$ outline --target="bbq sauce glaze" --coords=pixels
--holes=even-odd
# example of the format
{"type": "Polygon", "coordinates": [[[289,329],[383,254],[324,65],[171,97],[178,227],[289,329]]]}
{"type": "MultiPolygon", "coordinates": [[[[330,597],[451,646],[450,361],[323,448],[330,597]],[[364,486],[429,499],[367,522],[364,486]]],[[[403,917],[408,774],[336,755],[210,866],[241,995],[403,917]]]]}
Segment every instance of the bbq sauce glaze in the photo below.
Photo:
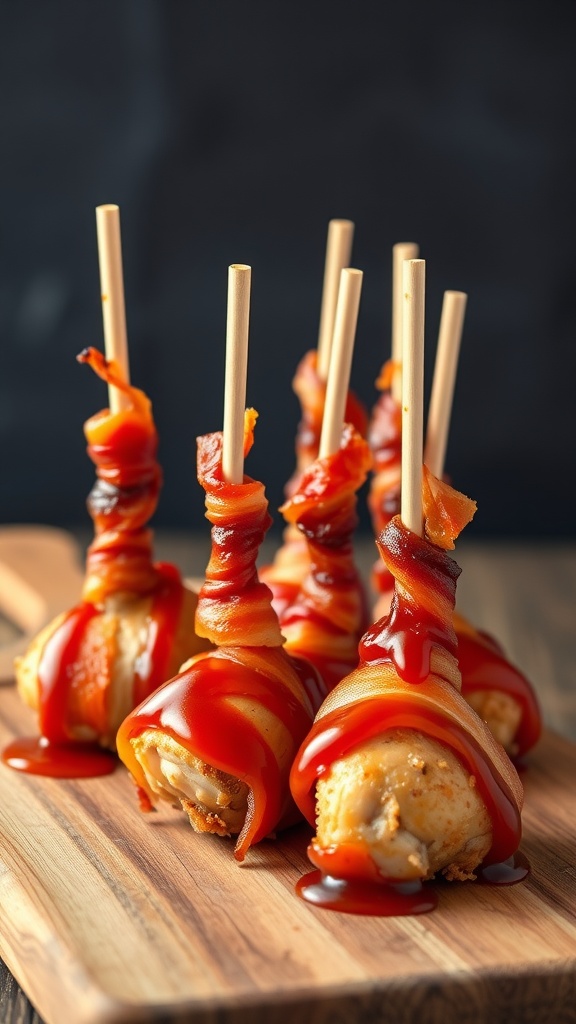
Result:
{"type": "Polygon", "coordinates": [[[70,670],[78,656],[83,634],[89,620],[97,613],[93,605],[85,603],[71,610],[55,632],[49,638],[44,648],[39,667],[39,685],[40,689],[39,712],[40,736],[17,738],[2,751],[2,759],[9,767],[28,773],[63,778],[89,777],[109,774],[115,769],[116,760],[114,756],[93,744],[76,744],[70,738],[65,720],[65,709],[67,705],[70,680],[70,670]]]}
{"type": "MultiPolygon", "coordinates": [[[[68,712],[71,688],[81,653],[80,649],[87,625],[98,613],[98,608],[87,602],[83,602],[70,611],[45,644],[38,669],[40,735],[16,739],[2,751],[1,758],[8,766],[23,772],[62,778],[94,777],[113,773],[118,762],[114,754],[95,743],[83,742],[74,738],[68,712]]],[[[135,669],[133,689],[133,704],[137,704],[163,682],[182,605],[183,589],[178,571],[172,565],[160,563],[156,567],[161,580],[151,607],[146,649],[139,656],[135,669]]]]}
{"type": "MultiPolygon", "coordinates": [[[[419,881],[388,883],[335,877],[316,869],[302,876],[296,884],[296,894],[305,901],[320,908],[358,915],[386,917],[416,915],[430,912],[438,906],[439,899],[437,891],[429,882],[424,884],[419,881]]],[[[504,862],[482,866],[478,870],[476,884],[496,886],[509,886],[524,881],[530,872],[529,862],[522,852],[518,851],[504,862]]]]}
{"type": "MultiPolygon", "coordinates": [[[[325,715],[314,727],[299,755],[297,773],[292,776],[293,791],[301,808],[308,802],[306,817],[313,822],[315,782],[332,762],[382,731],[383,720],[387,731],[398,727],[411,728],[437,739],[452,749],[473,775],[491,819],[493,834],[491,849],[484,863],[478,867],[477,880],[480,884],[513,885],[525,879],[530,872],[528,861],[518,850],[510,856],[520,837],[520,814],[508,788],[484,755],[478,741],[451,716],[442,714],[418,699],[418,691],[430,675],[432,650],[435,645],[455,656],[457,648],[452,618],[459,567],[444,552],[413,536],[396,519],[387,527],[388,545],[378,545],[397,579],[402,572],[404,587],[395,589],[390,615],[370,628],[359,644],[360,666],[393,665],[398,676],[415,692],[412,700],[409,694],[387,695],[380,714],[375,710],[376,700],[357,700],[325,715]]],[[[313,841],[307,854],[318,869],[303,876],[296,885],[297,894],[307,902],[322,908],[363,915],[392,916],[426,913],[437,905],[437,896],[427,883],[400,883],[382,878],[364,845],[344,844],[329,850],[319,848],[313,841]]]]}

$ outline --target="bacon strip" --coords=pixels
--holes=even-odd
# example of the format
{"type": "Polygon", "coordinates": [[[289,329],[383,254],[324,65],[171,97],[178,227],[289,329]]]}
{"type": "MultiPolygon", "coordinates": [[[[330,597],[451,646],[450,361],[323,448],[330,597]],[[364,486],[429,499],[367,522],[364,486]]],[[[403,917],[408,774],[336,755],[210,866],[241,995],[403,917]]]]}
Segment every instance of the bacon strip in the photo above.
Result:
{"type": "MultiPolygon", "coordinates": [[[[317,374],[317,352],[313,349],[302,358],[293,381],[293,389],[300,401],[301,415],[296,438],[296,470],[284,489],[288,500],[299,487],[302,475],[318,456],[327,385],[317,374]]],[[[308,547],[301,534],[295,527],[289,525],[284,532],[283,543],[272,564],[260,569],[260,577],[271,589],[273,596],[273,605],[278,615],[296,600],[300,587],[310,568],[308,547]]],[[[344,420],[353,425],[360,436],[365,437],[368,424],[367,414],[362,404],[353,392],[348,392],[344,420]]]]}
{"type": "Polygon", "coordinates": [[[156,459],[158,440],[149,400],[143,392],[122,380],[114,363],[109,361],[96,349],[88,348],[78,356],[78,361],[89,364],[103,380],[118,387],[128,396],[130,404],[127,409],[115,414],[106,409],[90,418],[84,425],[89,455],[96,467],[97,481],[88,497],[88,508],[94,523],[95,539],[88,550],[86,579],[83,590],[83,600],[100,605],[108,595],[120,592],[127,592],[143,596],[152,592],[159,584],[159,573],[152,560],[152,532],[145,526],[156,510],[162,479],[162,471],[156,459]]]}
{"type": "Polygon", "coordinates": [[[285,636],[287,649],[312,661],[318,668],[329,690],[357,664],[357,644],[366,625],[367,610],[363,586],[354,561],[352,538],[357,522],[356,493],[365,480],[372,461],[368,444],[352,426],[347,424],[344,429],[339,451],[326,458],[317,460],[303,473],[299,486],[281,509],[287,522],[297,527],[306,540],[309,562],[309,568],[294,600],[280,615],[280,625],[285,636]]]}

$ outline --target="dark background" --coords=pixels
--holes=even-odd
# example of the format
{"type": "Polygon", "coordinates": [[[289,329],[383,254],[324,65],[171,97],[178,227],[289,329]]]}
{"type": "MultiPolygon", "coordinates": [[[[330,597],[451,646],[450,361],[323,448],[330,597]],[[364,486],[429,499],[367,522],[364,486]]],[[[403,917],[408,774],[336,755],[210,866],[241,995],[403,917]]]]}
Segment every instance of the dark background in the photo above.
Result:
{"type": "Polygon", "coordinates": [[[574,248],[576,6],[572,0],[545,3],[319,2],[140,0],[4,0],[0,5],[1,197],[0,262],[0,520],[82,525],[88,522],[84,503],[94,475],[84,450],[82,421],[106,404],[106,387],[73,358],[87,344],[103,346],[94,207],[107,201],[120,204],[132,380],[153,399],[166,482],[154,525],[203,530],[203,494],[195,480],[195,436],[221,427],[227,266],[238,261],[253,265],[248,400],[261,414],[247,472],[265,481],[273,510],[293,467],[293,439],[299,410],[289,385],[299,357],[316,344],[327,224],[333,216],[356,221],[353,263],[365,272],[353,376],[354,387],[370,406],[377,397],[373,383],[390,345],[391,246],[397,241],[417,240],[427,261],[427,391],[430,381],[443,289],[465,289],[469,299],[447,462],[454,484],[479,501],[479,511],[466,536],[567,537],[575,533],[576,327],[574,248]]]}

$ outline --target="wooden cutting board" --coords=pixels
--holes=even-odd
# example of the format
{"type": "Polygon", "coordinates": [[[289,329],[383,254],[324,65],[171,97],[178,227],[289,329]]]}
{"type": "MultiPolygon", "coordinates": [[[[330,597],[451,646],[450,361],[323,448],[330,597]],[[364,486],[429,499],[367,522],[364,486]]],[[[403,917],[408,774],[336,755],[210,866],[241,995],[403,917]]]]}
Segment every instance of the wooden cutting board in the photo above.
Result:
{"type": "Polygon", "coordinates": [[[70,533],[50,526],[27,525],[5,525],[0,528],[0,615],[16,627],[3,634],[6,628],[4,621],[0,647],[0,683],[13,681],[13,659],[26,650],[32,638],[59,613],[79,602],[84,576],[80,561],[80,546],[70,533]]]}
{"type": "MultiPolygon", "coordinates": [[[[251,851],[243,867],[233,862],[231,841],[193,834],[182,813],[168,808],[148,817],[138,812],[133,788],[123,768],[106,778],[72,782],[33,778],[0,766],[0,953],[47,1023],[102,1024],[153,1021],[205,1024],[333,1024],[483,1022],[576,1021],[576,746],[548,732],[523,775],[526,789],[525,832],[522,848],[533,866],[528,882],[509,888],[440,884],[438,910],[421,917],[386,919],[357,917],[312,909],[294,895],[294,883],[308,867],[305,854],[309,831],[302,826],[251,851]]],[[[21,705],[12,686],[0,689],[0,744],[34,730],[32,716],[21,705]]]]}

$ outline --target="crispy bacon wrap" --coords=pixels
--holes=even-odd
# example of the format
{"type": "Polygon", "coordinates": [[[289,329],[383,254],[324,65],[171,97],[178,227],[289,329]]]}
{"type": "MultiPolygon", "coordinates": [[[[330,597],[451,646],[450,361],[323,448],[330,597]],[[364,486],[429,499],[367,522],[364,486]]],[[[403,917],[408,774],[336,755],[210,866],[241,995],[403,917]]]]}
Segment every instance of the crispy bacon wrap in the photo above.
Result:
{"type": "MultiPolygon", "coordinates": [[[[290,795],[288,781],[292,760],[326,691],[314,667],[287,654],[268,588],[258,580],[256,561],[260,545],[271,522],[263,485],[246,476],[241,484],[228,484],[222,477],[222,434],[217,433],[198,438],[198,478],[206,493],[206,515],[212,524],[212,549],[205,582],[199,594],[196,630],[217,646],[217,651],[196,657],[125,720],[118,734],[118,751],[146,801],[179,799],[195,830],[237,835],[235,858],[242,861],[251,845],[299,819],[290,795]]],[[[251,449],[256,412],[247,410],[245,425],[245,454],[251,449]]]]}
{"type": "Polygon", "coordinates": [[[372,462],[368,444],[351,424],[343,428],[340,449],[332,455],[315,461],[302,474],[299,485],[281,509],[287,522],[296,527],[304,538],[308,554],[309,568],[292,603],[279,616],[287,650],[310,660],[319,670],[329,692],[357,663],[357,649],[359,640],[367,625],[367,608],[364,588],[354,561],[353,535],[357,522],[357,492],[365,481],[372,462]]]}
{"type": "Polygon", "coordinates": [[[96,536],[87,553],[86,576],[80,605],[57,618],[34,640],[28,652],[16,664],[17,681],[24,700],[39,711],[42,735],[56,743],[78,740],[98,740],[102,745],[114,747],[116,730],[127,713],[178,668],[187,657],[210,646],[193,631],[197,596],[184,588],[178,570],[170,564],[153,562],[152,531],[146,526],[157,504],[163,474],[156,458],[158,439],[147,395],[123,381],[117,367],[95,349],[86,349],[77,359],[90,365],[103,380],[118,387],[128,398],[127,408],[113,414],[107,408],[89,419],[84,426],[89,455],[96,466],[97,480],[87,501],[96,536]]]}
{"type": "Polygon", "coordinates": [[[325,700],[298,754],[291,775],[292,792],[298,807],[318,832],[308,852],[314,864],[329,875],[375,881],[430,877],[441,870],[450,878],[470,878],[479,864],[503,861],[517,850],[521,833],[522,788],[516,772],[504,751],[461,695],[456,640],[452,619],[459,566],[445,553],[461,528],[471,518],[475,505],[425,472],[426,537],[420,538],[409,532],[398,517],[393,518],[378,539],[379,550],[396,583],[389,616],[375,623],[360,643],[360,664],[325,700]],[[346,789],[355,778],[359,788],[350,794],[351,810],[344,808],[346,789]],[[357,807],[370,807],[371,820],[357,821],[357,807]],[[405,762],[399,764],[394,747],[407,750],[405,762]],[[375,799],[374,782],[385,787],[375,799]]]}
{"type": "MultiPolygon", "coordinates": [[[[285,489],[287,500],[298,489],[302,475],[318,456],[326,393],[326,383],[317,373],[317,351],[312,349],[302,358],[293,380],[293,389],[300,401],[301,415],[296,438],[296,468],[285,489]]],[[[308,547],[302,535],[295,526],[289,525],[284,532],[283,543],[278,551],[272,564],[260,569],[260,577],[271,589],[273,596],[273,607],[279,615],[295,600],[301,585],[310,568],[308,547]]],[[[345,422],[352,424],[362,437],[366,436],[368,421],[366,410],[354,393],[349,390],[344,417],[345,422]]]]}

